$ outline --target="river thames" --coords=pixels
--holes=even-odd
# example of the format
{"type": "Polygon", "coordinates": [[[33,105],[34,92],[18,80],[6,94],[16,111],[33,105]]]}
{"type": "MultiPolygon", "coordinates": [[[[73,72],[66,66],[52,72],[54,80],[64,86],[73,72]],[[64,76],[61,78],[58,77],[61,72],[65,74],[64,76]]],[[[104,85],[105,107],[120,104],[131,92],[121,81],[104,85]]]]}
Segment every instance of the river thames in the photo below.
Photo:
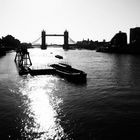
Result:
{"type": "Polygon", "coordinates": [[[74,67],[84,71],[87,73],[87,82],[84,84],[75,84],[67,81],[67,80],[55,75],[48,75],[32,76],[28,75],[24,76],[19,76],[14,62],[15,52],[8,53],[4,56],[0,58],[0,135],[3,140],[11,139],[12,140],[100,140],[109,139],[107,140],[133,139],[140,138],[139,129],[140,131],[140,56],[117,54],[100,53],[98,52],[87,50],[71,50],[65,51],[61,48],[48,48],[47,50],[35,49],[29,49],[31,59],[34,67],[41,67],[45,65],[62,61],[54,57],[56,55],[62,55],[65,61],[74,67]]]}

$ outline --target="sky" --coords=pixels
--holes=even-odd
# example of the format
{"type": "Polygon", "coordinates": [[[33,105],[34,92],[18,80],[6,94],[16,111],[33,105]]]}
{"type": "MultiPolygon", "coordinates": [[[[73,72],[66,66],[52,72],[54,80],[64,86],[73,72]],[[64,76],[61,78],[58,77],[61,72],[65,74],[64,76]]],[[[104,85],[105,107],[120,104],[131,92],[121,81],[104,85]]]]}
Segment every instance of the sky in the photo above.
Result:
{"type": "MultiPolygon", "coordinates": [[[[94,41],[98,40],[101,41],[104,39],[108,42],[118,31],[126,32],[129,39],[129,34],[130,28],[140,27],[140,0],[0,0],[0,38],[9,34],[20,40],[22,42],[32,42],[41,36],[41,31],[44,30],[49,34],[53,33],[56,34],[63,34],[65,30],[69,30],[69,37],[75,41],[79,41],[85,39],[89,39],[94,41]]],[[[48,37],[47,40],[53,39],[54,40],[63,40],[63,37],[48,37]]]]}

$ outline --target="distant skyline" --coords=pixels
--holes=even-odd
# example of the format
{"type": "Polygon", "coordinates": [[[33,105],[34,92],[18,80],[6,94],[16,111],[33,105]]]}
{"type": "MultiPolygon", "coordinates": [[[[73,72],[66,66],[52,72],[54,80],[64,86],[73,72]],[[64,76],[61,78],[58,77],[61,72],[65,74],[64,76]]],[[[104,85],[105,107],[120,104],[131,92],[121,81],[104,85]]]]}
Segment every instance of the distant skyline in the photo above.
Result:
{"type": "MultiPolygon", "coordinates": [[[[17,38],[22,42],[32,42],[41,36],[41,32],[43,29],[48,33],[62,34],[66,29],[69,31],[69,35],[74,41],[78,41],[84,39],[92,39],[93,41],[97,40],[101,41],[104,39],[108,42],[118,31],[126,32],[128,37],[128,43],[129,41],[129,32],[130,28],[140,27],[140,0],[0,0],[0,38],[9,34],[17,38]]],[[[51,38],[57,40],[63,40],[63,38],[51,38]]]]}

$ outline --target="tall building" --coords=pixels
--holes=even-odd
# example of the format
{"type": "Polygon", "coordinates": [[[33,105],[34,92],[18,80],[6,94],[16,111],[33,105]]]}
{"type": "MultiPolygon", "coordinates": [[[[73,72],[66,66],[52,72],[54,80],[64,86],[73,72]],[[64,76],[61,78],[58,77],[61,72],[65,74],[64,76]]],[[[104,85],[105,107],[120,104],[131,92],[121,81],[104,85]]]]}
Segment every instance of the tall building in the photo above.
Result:
{"type": "Polygon", "coordinates": [[[111,40],[111,45],[115,46],[116,47],[123,47],[127,45],[127,34],[123,32],[120,31],[120,32],[115,35],[111,40]]]}
{"type": "Polygon", "coordinates": [[[135,27],[137,28],[131,28],[130,31],[130,44],[140,44],[140,27],[135,27]]]}

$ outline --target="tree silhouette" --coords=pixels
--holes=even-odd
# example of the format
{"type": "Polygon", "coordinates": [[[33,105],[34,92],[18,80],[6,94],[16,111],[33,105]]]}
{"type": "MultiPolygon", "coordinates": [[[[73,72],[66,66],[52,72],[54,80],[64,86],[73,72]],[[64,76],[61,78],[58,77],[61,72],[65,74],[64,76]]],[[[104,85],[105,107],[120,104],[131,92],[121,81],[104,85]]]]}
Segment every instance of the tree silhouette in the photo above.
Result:
{"type": "Polygon", "coordinates": [[[17,39],[16,39],[11,35],[7,35],[6,37],[2,37],[2,44],[6,49],[11,50],[15,49],[20,45],[20,41],[17,39]]]}

